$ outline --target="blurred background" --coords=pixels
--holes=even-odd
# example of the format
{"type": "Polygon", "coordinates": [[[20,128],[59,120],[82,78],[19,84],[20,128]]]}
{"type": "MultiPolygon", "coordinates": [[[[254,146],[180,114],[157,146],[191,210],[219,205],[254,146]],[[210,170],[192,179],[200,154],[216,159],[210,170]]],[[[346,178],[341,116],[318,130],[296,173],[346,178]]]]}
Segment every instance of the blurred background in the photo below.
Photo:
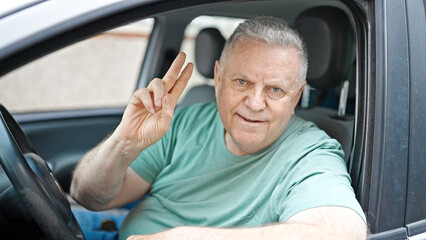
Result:
{"type": "MultiPolygon", "coordinates": [[[[77,109],[86,109],[102,107],[114,107],[125,106],[136,88],[138,79],[146,48],[154,23],[154,19],[146,19],[134,23],[116,28],[72,45],[36,60],[0,78],[0,103],[5,105],[12,113],[53,111],[77,109]]],[[[193,20],[187,27],[181,48],[187,55],[187,61],[194,62],[195,37],[202,28],[214,26],[219,29],[226,39],[243,19],[202,16],[193,20]]],[[[206,83],[206,79],[199,74],[195,68],[193,75],[186,90],[195,85],[206,83]]]]}

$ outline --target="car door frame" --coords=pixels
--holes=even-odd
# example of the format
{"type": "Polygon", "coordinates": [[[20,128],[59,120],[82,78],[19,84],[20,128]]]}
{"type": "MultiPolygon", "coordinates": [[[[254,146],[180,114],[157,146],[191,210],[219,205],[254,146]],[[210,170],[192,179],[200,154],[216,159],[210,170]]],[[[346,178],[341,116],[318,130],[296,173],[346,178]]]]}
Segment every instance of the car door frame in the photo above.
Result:
{"type": "MultiPolygon", "coordinates": [[[[371,36],[373,40],[370,85],[371,117],[368,123],[370,133],[368,136],[370,144],[366,144],[364,176],[366,202],[367,216],[370,230],[373,234],[368,235],[370,239],[406,239],[426,232],[426,220],[420,216],[410,222],[410,213],[415,210],[411,207],[421,206],[422,202],[417,202],[412,199],[416,197],[421,198],[421,194],[426,192],[425,185],[412,180],[421,175],[417,170],[425,161],[424,156],[417,155],[420,148],[412,139],[413,134],[418,134],[419,122],[413,118],[413,109],[410,95],[414,86],[420,87],[420,83],[417,82],[423,72],[419,66],[412,63],[412,61],[417,61],[426,55],[418,53],[415,49],[420,49],[421,34],[425,35],[424,31],[414,32],[414,26],[422,16],[424,25],[424,3],[419,0],[401,0],[397,1],[379,0],[372,4],[374,16],[373,29],[371,36]],[[410,38],[411,34],[418,36],[410,38]],[[408,196],[409,192],[412,196],[408,196]]],[[[424,117],[425,109],[418,106],[417,114],[424,117]]],[[[417,138],[425,140],[425,135],[417,135],[417,138]]],[[[417,209],[423,212],[423,217],[425,209],[417,209]]]]}

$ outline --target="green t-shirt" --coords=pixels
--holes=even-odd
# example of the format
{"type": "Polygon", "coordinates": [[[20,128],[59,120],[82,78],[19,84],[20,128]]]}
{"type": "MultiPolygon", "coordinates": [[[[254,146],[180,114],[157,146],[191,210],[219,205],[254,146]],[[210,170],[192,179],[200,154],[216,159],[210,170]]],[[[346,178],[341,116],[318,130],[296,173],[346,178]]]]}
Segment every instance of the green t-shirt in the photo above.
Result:
{"type": "Polygon", "coordinates": [[[141,153],[131,166],[141,177],[152,184],[150,195],[139,203],[127,216],[120,230],[120,238],[124,239],[133,234],[151,234],[179,226],[251,227],[273,222],[284,222],[297,212],[319,206],[341,206],[353,209],[364,218],[364,214],[354,195],[340,144],[310,122],[308,122],[294,115],[281,137],[267,148],[252,155],[236,156],[226,148],[224,140],[224,127],[214,103],[193,105],[176,113],[170,130],[162,139],[141,153]]]}

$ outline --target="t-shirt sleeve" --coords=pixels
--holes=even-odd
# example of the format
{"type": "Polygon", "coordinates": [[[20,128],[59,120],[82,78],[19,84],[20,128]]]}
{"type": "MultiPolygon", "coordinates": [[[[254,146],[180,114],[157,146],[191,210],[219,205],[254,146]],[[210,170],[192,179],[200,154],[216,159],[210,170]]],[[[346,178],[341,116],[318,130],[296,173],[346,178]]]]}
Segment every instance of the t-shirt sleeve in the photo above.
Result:
{"type": "Polygon", "coordinates": [[[130,166],[135,172],[148,182],[152,184],[159,172],[163,169],[166,164],[167,158],[166,149],[168,149],[170,140],[169,141],[170,135],[168,132],[166,135],[157,142],[141,152],[139,156],[134,160],[130,166]]]}
{"type": "Polygon", "coordinates": [[[280,185],[282,191],[278,205],[279,222],[287,221],[292,216],[297,213],[311,208],[327,206],[335,206],[346,207],[354,210],[365,220],[365,216],[356,198],[353,190],[351,186],[351,179],[346,169],[346,165],[343,159],[343,153],[339,144],[334,140],[330,140],[326,143],[307,154],[305,157],[301,158],[280,185]]]}
{"type": "Polygon", "coordinates": [[[157,176],[165,166],[169,163],[173,153],[176,137],[179,133],[180,126],[179,125],[182,120],[182,118],[187,110],[183,109],[180,109],[175,111],[171,124],[169,131],[158,141],[140,153],[138,157],[134,160],[130,166],[134,171],[151,184],[154,182],[157,176]]]}

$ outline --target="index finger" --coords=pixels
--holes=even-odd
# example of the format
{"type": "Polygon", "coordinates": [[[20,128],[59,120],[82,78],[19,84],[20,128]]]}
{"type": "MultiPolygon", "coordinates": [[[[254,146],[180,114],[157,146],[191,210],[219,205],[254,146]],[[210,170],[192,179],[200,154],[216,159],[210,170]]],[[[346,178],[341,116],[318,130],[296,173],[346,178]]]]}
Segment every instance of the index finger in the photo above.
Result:
{"type": "Polygon", "coordinates": [[[168,92],[172,89],[176,82],[179,76],[179,74],[185,62],[186,57],[185,53],[181,52],[180,52],[175,59],[166,73],[163,78],[163,80],[165,87],[166,92],[168,92]]]}
{"type": "Polygon", "coordinates": [[[192,74],[194,65],[192,63],[188,63],[184,70],[183,69],[182,73],[176,83],[169,92],[170,94],[170,103],[173,108],[175,107],[178,101],[188,82],[192,74]]]}

